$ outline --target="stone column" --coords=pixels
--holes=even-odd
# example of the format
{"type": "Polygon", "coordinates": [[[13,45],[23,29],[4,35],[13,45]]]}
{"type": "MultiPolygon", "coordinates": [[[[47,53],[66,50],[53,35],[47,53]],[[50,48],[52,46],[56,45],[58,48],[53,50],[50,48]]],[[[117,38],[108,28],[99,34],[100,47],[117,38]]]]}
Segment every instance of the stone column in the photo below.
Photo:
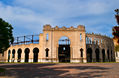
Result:
{"type": "Polygon", "coordinates": [[[10,54],[10,61],[8,62],[12,62],[12,50],[9,51],[11,51],[10,54]]]}
{"type": "Polygon", "coordinates": [[[73,56],[72,51],[72,47],[70,47],[70,62],[72,62],[72,54],[73,56]]]}
{"type": "Polygon", "coordinates": [[[94,36],[92,39],[92,62],[96,62],[96,57],[95,50],[94,45],[95,47],[94,40],[94,36]]]}
{"type": "Polygon", "coordinates": [[[112,50],[113,56],[113,62],[117,61],[116,60],[116,58],[115,60],[116,56],[114,50],[115,49],[112,50]]]}
{"type": "Polygon", "coordinates": [[[18,53],[16,48],[15,53],[15,57],[14,62],[17,62],[18,57],[18,53]]]}
{"type": "Polygon", "coordinates": [[[70,47],[70,52],[71,50],[70,54],[71,52],[70,57],[70,62],[74,62],[74,60],[73,55],[74,57],[73,51],[73,47],[70,47]]]}
{"type": "MultiPolygon", "coordinates": [[[[100,62],[103,62],[102,53],[102,48],[99,48],[100,56],[100,62]]],[[[99,40],[99,47],[101,47],[101,40],[99,40]]]]}
{"type": "Polygon", "coordinates": [[[109,49],[109,62],[111,62],[111,49],[109,49]]]}
{"type": "Polygon", "coordinates": [[[21,58],[21,62],[25,62],[25,54],[24,49],[22,49],[21,58]]]}
{"type": "Polygon", "coordinates": [[[33,49],[31,48],[30,47],[29,58],[28,62],[33,62],[34,56],[33,49]]]}
{"type": "Polygon", "coordinates": [[[95,62],[96,60],[95,53],[94,42],[94,37],[92,37],[92,48],[91,46],[92,52],[92,62],[95,62]]]}
{"type": "Polygon", "coordinates": [[[96,62],[96,58],[95,49],[96,48],[92,47],[92,62],[96,62]]]}
{"type": "Polygon", "coordinates": [[[100,56],[99,56],[100,58],[100,62],[103,62],[102,53],[102,49],[100,47],[99,50],[100,56]]]}
{"type": "Polygon", "coordinates": [[[111,62],[113,62],[113,53],[111,48],[111,62]]]}
{"type": "Polygon", "coordinates": [[[83,49],[83,62],[86,63],[87,63],[87,54],[86,49],[87,48],[83,49]]]}
{"type": "Polygon", "coordinates": [[[42,62],[42,59],[40,58],[42,58],[41,55],[40,51],[39,49],[38,56],[38,62],[42,62]]]}
{"type": "Polygon", "coordinates": [[[56,62],[60,62],[59,61],[58,55],[59,57],[58,50],[59,46],[57,46],[56,49],[56,62]]]}
{"type": "Polygon", "coordinates": [[[108,57],[107,52],[107,48],[105,48],[105,61],[108,62],[108,57]]]}

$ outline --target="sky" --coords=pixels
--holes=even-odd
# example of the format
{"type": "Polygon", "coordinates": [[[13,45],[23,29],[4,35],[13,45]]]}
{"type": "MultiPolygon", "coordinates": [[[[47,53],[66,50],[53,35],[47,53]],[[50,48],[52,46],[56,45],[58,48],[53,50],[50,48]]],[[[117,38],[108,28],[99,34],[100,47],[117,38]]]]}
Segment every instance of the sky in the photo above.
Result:
{"type": "Polygon", "coordinates": [[[6,21],[10,23],[13,27],[13,33],[14,37],[28,35],[38,34],[43,33],[43,25],[49,24],[53,27],[57,26],[61,27],[64,26],[68,27],[72,26],[76,27],[79,25],[84,25],[87,33],[95,33],[110,36],[108,37],[113,37],[112,34],[112,27],[117,25],[115,18],[115,14],[117,14],[113,11],[118,8],[119,8],[119,0],[0,0],[0,18],[2,18],[6,21]]]}

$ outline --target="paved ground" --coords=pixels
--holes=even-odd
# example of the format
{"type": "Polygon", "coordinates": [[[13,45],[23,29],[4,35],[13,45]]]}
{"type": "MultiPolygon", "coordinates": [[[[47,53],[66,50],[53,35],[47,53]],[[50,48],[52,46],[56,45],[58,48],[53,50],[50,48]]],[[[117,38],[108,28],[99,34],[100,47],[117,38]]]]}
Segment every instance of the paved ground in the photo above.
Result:
{"type": "Polygon", "coordinates": [[[71,64],[61,63],[59,64],[0,64],[0,68],[5,68],[8,70],[5,72],[5,76],[4,74],[0,74],[0,78],[119,78],[119,63],[95,63],[79,64],[71,64]]]}

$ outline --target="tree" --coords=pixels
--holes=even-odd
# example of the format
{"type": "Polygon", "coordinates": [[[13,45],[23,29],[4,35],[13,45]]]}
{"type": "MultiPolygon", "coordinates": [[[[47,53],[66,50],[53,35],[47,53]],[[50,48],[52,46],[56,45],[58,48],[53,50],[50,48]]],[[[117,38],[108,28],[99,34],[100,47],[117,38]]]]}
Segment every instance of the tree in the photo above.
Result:
{"type": "Polygon", "coordinates": [[[117,53],[119,50],[119,45],[117,45],[114,47],[115,53],[116,51],[116,55],[117,57],[117,53]]]}
{"type": "Polygon", "coordinates": [[[12,44],[14,40],[12,32],[13,27],[8,23],[6,22],[1,18],[0,19],[0,53],[3,53],[6,49],[7,51],[8,46],[9,48],[11,43],[12,44]]]}

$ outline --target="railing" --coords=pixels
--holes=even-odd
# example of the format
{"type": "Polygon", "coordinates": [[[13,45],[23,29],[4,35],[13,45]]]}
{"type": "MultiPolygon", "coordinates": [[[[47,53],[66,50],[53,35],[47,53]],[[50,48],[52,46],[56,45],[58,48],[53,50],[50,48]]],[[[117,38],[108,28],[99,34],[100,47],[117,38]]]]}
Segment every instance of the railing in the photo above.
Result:
{"type": "Polygon", "coordinates": [[[14,40],[13,44],[10,45],[15,45],[28,44],[32,43],[36,44],[34,43],[38,44],[39,42],[39,35],[26,35],[28,36],[23,36],[15,37],[14,40]]]}

